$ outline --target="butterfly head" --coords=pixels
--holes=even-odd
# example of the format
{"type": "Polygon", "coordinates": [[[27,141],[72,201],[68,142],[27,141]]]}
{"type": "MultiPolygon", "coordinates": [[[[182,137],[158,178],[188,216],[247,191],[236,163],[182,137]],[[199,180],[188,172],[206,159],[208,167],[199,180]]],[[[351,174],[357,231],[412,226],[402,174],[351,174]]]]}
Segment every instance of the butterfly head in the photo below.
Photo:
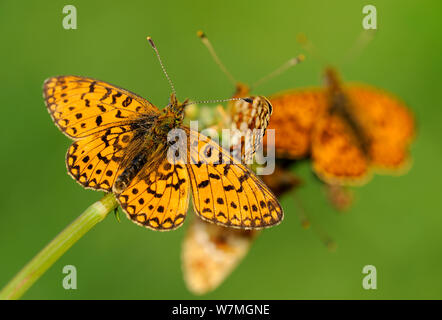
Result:
{"type": "Polygon", "coordinates": [[[188,100],[185,100],[182,104],[177,100],[176,95],[172,92],[170,99],[170,103],[163,109],[162,114],[158,117],[157,122],[157,127],[161,130],[166,132],[179,126],[183,122],[184,116],[184,110],[188,100]]]}
{"type": "Polygon", "coordinates": [[[187,99],[182,103],[181,103],[177,100],[176,95],[172,93],[170,98],[170,102],[168,106],[169,111],[174,118],[177,123],[177,124],[181,124],[184,118],[184,110],[185,108],[188,104],[189,100],[187,99]]]}
{"type": "Polygon", "coordinates": [[[325,70],[324,74],[324,78],[326,87],[332,92],[334,92],[339,91],[340,85],[340,79],[338,74],[334,68],[329,67],[325,70]]]}
{"type": "Polygon", "coordinates": [[[234,97],[239,97],[237,98],[245,97],[249,95],[250,90],[249,86],[243,83],[238,82],[236,85],[236,89],[235,92],[234,97]]]}

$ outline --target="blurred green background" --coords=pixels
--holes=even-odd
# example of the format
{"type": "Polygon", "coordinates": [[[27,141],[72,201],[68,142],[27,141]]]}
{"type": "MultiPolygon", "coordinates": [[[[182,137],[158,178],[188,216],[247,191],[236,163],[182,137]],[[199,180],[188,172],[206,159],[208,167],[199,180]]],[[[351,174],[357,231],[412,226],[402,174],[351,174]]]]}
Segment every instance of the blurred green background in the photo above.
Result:
{"type": "MultiPolygon", "coordinates": [[[[45,78],[62,74],[84,75],[104,80],[142,95],[158,106],[165,106],[171,90],[145,37],[150,34],[157,44],[181,100],[187,97],[198,100],[230,97],[234,89],[211,59],[195,33],[200,28],[208,34],[223,61],[237,78],[250,83],[273,70],[291,57],[303,51],[295,39],[296,33],[303,32],[311,39],[320,55],[328,62],[335,63],[345,80],[365,82],[388,90],[402,98],[416,114],[419,135],[412,147],[414,164],[410,172],[402,177],[376,176],[368,185],[356,189],[357,201],[347,214],[342,215],[333,210],[324,197],[322,186],[313,176],[307,162],[295,169],[306,182],[297,194],[314,223],[323,227],[339,245],[335,253],[328,252],[314,233],[300,227],[293,200],[290,196],[281,200],[287,215],[282,225],[263,231],[246,258],[221,287],[202,298],[249,299],[376,299],[442,298],[442,237],[441,164],[442,156],[441,33],[442,5],[440,1],[230,1],[126,1],[119,4],[108,1],[72,1],[20,2],[8,0],[0,2],[1,62],[1,125],[0,280],[0,288],[34,255],[89,205],[103,196],[99,193],[83,189],[66,174],[64,156],[70,142],[53,124],[44,106],[41,87],[45,78]],[[362,29],[362,7],[367,4],[376,5],[378,14],[378,31],[373,41],[351,61],[342,61],[362,29]],[[368,264],[376,265],[378,273],[378,289],[367,291],[362,288],[362,267],[368,264]],[[72,3],[78,10],[78,30],[64,30],[62,7],[72,3]]],[[[180,257],[181,243],[187,225],[173,232],[160,233],[140,228],[123,217],[120,223],[110,214],[60,259],[23,297],[30,299],[195,299],[186,289],[182,278],[180,257]],[[78,289],[67,291],[62,288],[62,267],[69,264],[76,265],[78,273],[78,289]]],[[[322,62],[307,54],[306,62],[264,84],[256,94],[271,94],[284,89],[321,84],[322,62]]]]}

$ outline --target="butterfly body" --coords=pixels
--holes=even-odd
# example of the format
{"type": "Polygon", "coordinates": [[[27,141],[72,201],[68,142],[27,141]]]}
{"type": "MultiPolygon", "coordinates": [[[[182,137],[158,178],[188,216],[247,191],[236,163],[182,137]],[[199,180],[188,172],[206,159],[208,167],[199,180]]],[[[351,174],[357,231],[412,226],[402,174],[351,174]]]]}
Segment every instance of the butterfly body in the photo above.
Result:
{"type": "Polygon", "coordinates": [[[365,133],[363,128],[359,123],[354,112],[353,113],[354,107],[348,97],[335,70],[331,68],[327,68],[325,71],[326,94],[328,103],[325,110],[328,116],[335,116],[344,121],[348,128],[356,138],[354,142],[364,154],[367,157],[369,157],[369,152],[368,148],[369,144],[368,138],[365,133]]]}

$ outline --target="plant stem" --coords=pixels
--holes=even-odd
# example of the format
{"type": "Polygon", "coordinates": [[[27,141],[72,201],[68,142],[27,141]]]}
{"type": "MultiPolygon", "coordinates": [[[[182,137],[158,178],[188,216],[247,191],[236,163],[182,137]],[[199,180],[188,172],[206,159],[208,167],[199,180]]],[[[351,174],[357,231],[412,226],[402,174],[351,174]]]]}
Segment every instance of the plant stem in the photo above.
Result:
{"type": "Polygon", "coordinates": [[[75,220],[60,233],[43,249],[0,291],[0,300],[6,300],[19,299],[40,277],[48,269],[75,243],[94,226],[105,218],[112,210],[116,208],[118,204],[113,194],[109,193],[100,200],[90,206],[75,220]]]}

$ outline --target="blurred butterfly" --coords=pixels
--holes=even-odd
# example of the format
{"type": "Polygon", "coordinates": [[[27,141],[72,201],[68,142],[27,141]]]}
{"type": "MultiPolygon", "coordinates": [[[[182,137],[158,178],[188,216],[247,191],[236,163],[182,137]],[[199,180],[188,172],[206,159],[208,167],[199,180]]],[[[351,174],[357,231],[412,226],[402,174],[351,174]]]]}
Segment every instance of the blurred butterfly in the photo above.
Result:
{"type": "Polygon", "coordinates": [[[365,85],[356,84],[342,85],[335,70],[328,68],[325,72],[326,89],[296,90],[275,95],[270,99],[276,111],[268,128],[277,128],[275,148],[279,158],[297,159],[311,156],[313,168],[317,175],[327,183],[340,185],[361,184],[368,180],[372,171],[385,172],[400,172],[409,166],[408,148],[415,134],[413,115],[399,99],[381,90],[365,85]],[[290,135],[291,139],[281,139],[290,135]]]}
{"type": "Polygon", "coordinates": [[[181,226],[186,216],[190,189],[192,189],[194,211],[204,220],[224,226],[248,229],[258,229],[278,224],[283,219],[283,211],[276,197],[253,172],[213,140],[182,124],[187,100],[180,104],[176,98],[173,85],[168,77],[152,39],[148,38],[172,87],[170,103],[161,111],[147,100],[135,94],[105,82],[77,76],[60,76],[47,79],[44,84],[43,93],[48,110],[53,120],[60,130],[75,142],[68,149],[66,157],[67,168],[70,175],[85,188],[113,192],[128,218],[140,225],[156,230],[171,230],[181,226]]]}

